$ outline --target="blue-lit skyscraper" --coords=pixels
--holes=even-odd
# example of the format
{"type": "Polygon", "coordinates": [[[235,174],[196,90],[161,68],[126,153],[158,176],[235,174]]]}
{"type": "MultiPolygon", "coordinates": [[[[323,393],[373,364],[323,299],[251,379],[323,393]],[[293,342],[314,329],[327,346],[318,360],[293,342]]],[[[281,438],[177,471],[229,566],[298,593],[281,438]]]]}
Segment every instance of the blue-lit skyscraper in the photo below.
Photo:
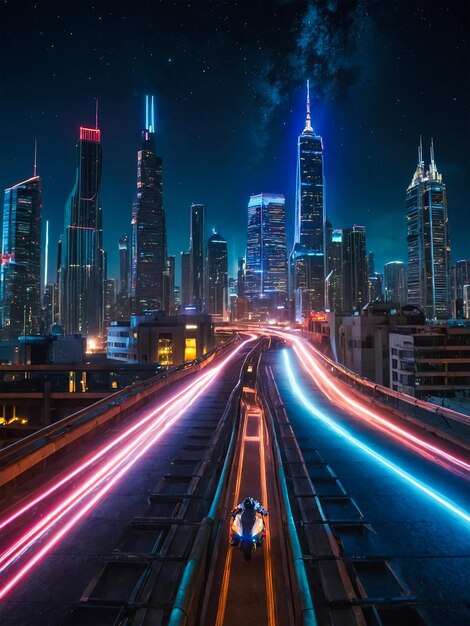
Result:
{"type": "Polygon", "coordinates": [[[418,165],[406,193],[408,265],[407,302],[423,310],[427,319],[448,319],[451,315],[451,270],[446,193],[446,188],[438,171],[434,159],[434,149],[431,141],[430,162],[429,170],[425,172],[421,142],[418,151],[418,165]]]}
{"type": "Polygon", "coordinates": [[[81,333],[87,336],[97,336],[103,333],[104,261],[102,242],[102,212],[100,198],[102,163],[102,147],[100,141],[100,131],[96,125],[94,129],[81,127],[77,149],[77,167],[75,184],[65,208],[65,231],[62,237],[60,278],[61,320],[66,333],[81,333]]]}
{"type": "Polygon", "coordinates": [[[305,128],[298,138],[297,151],[297,167],[294,247],[291,256],[291,294],[295,299],[295,317],[299,321],[312,310],[323,310],[325,303],[325,274],[324,227],[325,219],[324,196],[323,153],[322,137],[315,134],[311,124],[309,90],[309,84],[307,80],[307,111],[305,128]]]}
{"type": "Polygon", "coordinates": [[[167,268],[166,227],[162,191],[162,158],[156,155],[155,138],[154,104],[153,97],[146,96],[146,120],[145,129],[142,133],[142,148],[138,151],[137,174],[137,189],[133,209],[131,228],[131,279],[130,292],[132,313],[141,314],[150,311],[165,310],[163,275],[167,268]]]}
{"type": "Polygon", "coordinates": [[[0,317],[2,340],[14,340],[24,334],[33,334],[40,314],[40,246],[41,224],[41,178],[34,173],[33,177],[10,188],[5,190],[3,222],[2,259],[0,277],[0,317]]]}
{"type": "Polygon", "coordinates": [[[287,267],[286,244],[285,211],[285,199],[283,195],[262,193],[251,196],[248,206],[248,222],[245,285],[245,296],[256,308],[261,299],[266,301],[266,308],[272,310],[279,306],[284,306],[287,293],[287,267]]]}

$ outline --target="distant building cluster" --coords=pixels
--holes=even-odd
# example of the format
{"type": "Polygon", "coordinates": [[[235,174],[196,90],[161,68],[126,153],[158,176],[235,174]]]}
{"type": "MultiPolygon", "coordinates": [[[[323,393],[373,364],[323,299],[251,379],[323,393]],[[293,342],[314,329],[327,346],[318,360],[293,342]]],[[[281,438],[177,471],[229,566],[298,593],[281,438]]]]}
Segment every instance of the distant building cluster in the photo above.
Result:
{"type": "Polygon", "coordinates": [[[265,322],[297,322],[306,327],[328,313],[346,317],[364,317],[370,303],[387,302],[421,311],[427,323],[470,318],[470,260],[457,260],[452,266],[445,183],[436,166],[432,141],[429,165],[426,169],[420,140],[417,167],[405,196],[404,216],[407,230],[408,259],[388,261],[381,272],[375,267],[374,254],[367,249],[366,228],[354,223],[340,229],[326,218],[323,141],[312,126],[309,86],[307,81],[306,122],[297,140],[294,242],[288,250],[285,195],[261,190],[247,200],[246,255],[238,260],[238,276],[228,277],[229,253],[226,239],[218,232],[208,233],[205,204],[192,203],[188,217],[189,244],[178,258],[180,273],[177,281],[176,257],[168,253],[164,203],[162,158],[157,155],[153,97],[146,96],[145,125],[138,157],[134,203],[130,208],[130,229],[116,242],[119,255],[119,278],[108,278],[106,253],[103,247],[102,210],[100,198],[102,179],[102,147],[97,110],[95,128],[80,127],[76,150],[76,179],[65,207],[63,232],[58,243],[58,260],[55,281],[41,280],[41,179],[34,168],[32,177],[5,190],[0,288],[0,330],[2,341],[16,341],[18,337],[51,332],[85,336],[90,345],[108,345],[108,357],[165,363],[165,354],[200,354],[200,348],[210,345],[201,325],[193,335],[174,330],[176,343],[165,347],[168,337],[155,331],[151,351],[147,352],[137,335],[168,316],[175,328],[185,315],[194,315],[206,329],[208,315],[212,323],[242,320],[265,322]],[[121,350],[115,333],[126,333],[126,351],[121,350]]]}

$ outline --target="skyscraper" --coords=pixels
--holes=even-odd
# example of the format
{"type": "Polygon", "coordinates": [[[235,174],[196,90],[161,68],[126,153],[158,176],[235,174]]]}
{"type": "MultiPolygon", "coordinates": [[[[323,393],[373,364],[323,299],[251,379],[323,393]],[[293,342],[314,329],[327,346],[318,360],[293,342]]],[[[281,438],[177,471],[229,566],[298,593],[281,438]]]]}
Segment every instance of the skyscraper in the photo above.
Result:
{"type": "Polygon", "coordinates": [[[291,294],[295,299],[295,317],[299,321],[312,310],[323,310],[325,302],[325,266],[324,233],[325,212],[324,207],[323,146],[321,136],[316,135],[311,125],[309,89],[309,83],[307,80],[307,111],[305,128],[298,138],[297,151],[297,166],[294,246],[291,256],[290,266],[291,272],[291,294]]]}
{"type": "Polygon", "coordinates": [[[212,315],[220,316],[225,320],[227,316],[228,292],[228,265],[227,242],[220,234],[215,233],[208,239],[207,252],[207,285],[206,304],[207,312],[212,315]]]}
{"type": "Polygon", "coordinates": [[[163,274],[166,270],[167,249],[165,216],[163,207],[162,186],[162,158],[156,155],[155,140],[154,99],[146,95],[146,120],[145,129],[142,133],[142,147],[138,152],[137,175],[137,189],[133,209],[131,228],[131,311],[137,314],[149,311],[164,310],[164,297],[163,274]]]}
{"type": "Polygon", "coordinates": [[[203,309],[204,301],[204,273],[205,251],[205,206],[201,204],[192,204],[190,210],[190,269],[191,291],[192,304],[200,311],[203,309]]]}
{"type": "Polygon", "coordinates": [[[470,311],[468,305],[468,293],[470,289],[470,260],[460,260],[456,262],[454,270],[454,292],[453,296],[455,315],[456,318],[470,318],[470,311]]]}
{"type": "Polygon", "coordinates": [[[3,340],[13,340],[24,334],[32,334],[38,331],[36,327],[40,313],[40,294],[41,290],[40,267],[40,259],[41,213],[42,209],[41,194],[41,179],[36,174],[36,165],[33,177],[5,190],[3,220],[2,260],[0,278],[0,317],[3,340]]]}
{"type": "Polygon", "coordinates": [[[405,270],[404,264],[399,261],[391,261],[393,262],[386,263],[384,267],[384,297],[385,301],[398,302],[402,305],[406,304],[406,293],[405,270]]]}
{"type": "Polygon", "coordinates": [[[442,175],[438,172],[434,159],[434,147],[431,141],[429,170],[425,171],[422,155],[422,146],[421,141],[418,150],[418,162],[417,167],[406,193],[408,260],[408,275],[407,302],[423,310],[427,319],[448,319],[451,315],[451,275],[450,248],[446,194],[446,187],[442,180],[442,175]]]}
{"type": "Polygon", "coordinates": [[[340,229],[333,229],[329,223],[327,223],[326,234],[327,268],[327,274],[326,281],[327,290],[325,294],[325,308],[338,313],[343,312],[343,231],[340,229]]]}
{"type": "Polygon", "coordinates": [[[87,336],[101,335],[103,320],[104,268],[102,241],[102,211],[100,199],[102,164],[102,147],[100,141],[100,132],[97,119],[95,129],[81,127],[77,147],[77,160],[76,181],[65,207],[65,231],[62,237],[60,278],[61,320],[66,333],[81,333],[87,336]]]}
{"type": "Polygon", "coordinates": [[[164,282],[163,280],[164,294],[164,309],[167,314],[174,314],[174,298],[175,276],[175,255],[171,255],[167,257],[166,264],[166,269],[163,274],[164,282]]]}
{"type": "Polygon", "coordinates": [[[273,307],[284,304],[287,293],[287,266],[285,216],[285,199],[283,195],[262,193],[251,196],[248,206],[248,225],[245,282],[245,297],[253,302],[257,299],[268,299],[273,307]]]}
{"type": "Polygon", "coordinates": [[[240,299],[245,297],[245,258],[239,258],[238,261],[237,285],[237,295],[240,299]]]}
{"type": "Polygon", "coordinates": [[[119,239],[118,245],[119,251],[119,289],[116,298],[116,319],[127,319],[130,313],[129,300],[129,272],[130,268],[129,257],[129,238],[127,235],[124,237],[119,239]]]}
{"type": "Polygon", "coordinates": [[[180,303],[183,308],[188,305],[190,305],[192,300],[191,295],[191,289],[190,266],[190,252],[181,252],[181,282],[180,303]]]}
{"type": "Polygon", "coordinates": [[[351,228],[347,228],[343,230],[343,301],[344,311],[350,314],[360,310],[369,301],[368,286],[368,267],[366,249],[366,238],[365,227],[355,225],[351,228]]]}

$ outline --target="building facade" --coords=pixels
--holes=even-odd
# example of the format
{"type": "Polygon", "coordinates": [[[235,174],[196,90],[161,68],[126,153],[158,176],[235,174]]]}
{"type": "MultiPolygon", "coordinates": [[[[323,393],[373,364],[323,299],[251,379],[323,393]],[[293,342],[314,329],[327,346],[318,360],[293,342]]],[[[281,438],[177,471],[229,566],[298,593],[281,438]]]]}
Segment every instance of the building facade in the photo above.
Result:
{"type": "Polygon", "coordinates": [[[103,330],[104,258],[102,240],[102,211],[100,197],[102,166],[102,147],[100,141],[100,130],[81,127],[77,149],[77,168],[75,185],[67,202],[65,214],[65,226],[61,249],[60,292],[61,303],[60,308],[61,321],[66,334],[81,333],[87,336],[100,336],[103,330]]]}
{"type": "Polygon", "coordinates": [[[453,285],[454,317],[461,318],[470,319],[469,299],[470,285],[470,260],[458,260],[455,265],[453,275],[454,276],[453,285]]]}
{"type": "Polygon", "coordinates": [[[418,165],[406,193],[408,264],[407,303],[422,308],[428,320],[448,319],[451,315],[451,271],[446,192],[446,187],[442,180],[442,175],[438,172],[434,159],[434,150],[431,142],[430,160],[429,170],[425,171],[421,143],[418,152],[418,165]]]}
{"type": "Polygon", "coordinates": [[[35,175],[29,179],[5,190],[3,217],[2,260],[0,274],[0,312],[1,334],[3,340],[15,340],[21,335],[37,334],[41,309],[41,280],[40,276],[41,214],[42,210],[41,191],[41,179],[35,175]]]}
{"type": "Polygon", "coordinates": [[[138,151],[137,166],[137,189],[133,209],[131,228],[131,310],[137,314],[147,311],[157,311],[164,310],[164,273],[166,269],[167,252],[165,215],[163,205],[162,160],[156,153],[155,138],[154,103],[152,97],[146,96],[146,122],[145,129],[142,133],[142,148],[138,151]]]}
{"type": "Polygon", "coordinates": [[[119,285],[116,300],[116,319],[124,319],[128,318],[130,313],[129,300],[129,277],[130,267],[129,244],[129,238],[127,235],[118,241],[119,254],[119,285]]]}
{"type": "Polygon", "coordinates": [[[206,295],[206,309],[208,313],[225,321],[228,319],[227,313],[228,301],[228,262],[227,241],[219,234],[215,233],[208,239],[207,252],[207,272],[206,295]]]}
{"type": "Polygon", "coordinates": [[[325,309],[339,313],[343,311],[343,231],[340,229],[333,229],[329,223],[326,229],[326,248],[327,252],[326,259],[327,266],[326,273],[325,309]]]}
{"type": "Polygon", "coordinates": [[[191,304],[192,299],[191,296],[191,257],[189,252],[181,252],[180,260],[182,265],[180,266],[181,272],[180,305],[183,307],[191,304]]]}
{"type": "Polygon", "coordinates": [[[261,308],[271,312],[278,307],[285,306],[287,294],[287,258],[285,216],[285,197],[280,194],[272,194],[263,193],[250,196],[248,207],[248,221],[245,277],[244,284],[244,295],[251,303],[254,310],[261,308]]]}
{"type": "Polygon", "coordinates": [[[192,204],[190,210],[190,270],[191,302],[198,311],[202,311],[204,306],[204,288],[205,280],[204,276],[205,254],[206,243],[205,238],[205,206],[201,204],[192,204]]]}
{"type": "Polygon", "coordinates": [[[384,265],[384,300],[389,301],[398,302],[402,305],[406,304],[407,297],[406,292],[405,269],[404,264],[400,261],[392,261],[384,265]]]}
{"type": "Polygon", "coordinates": [[[210,316],[201,314],[194,315],[160,316],[131,316],[129,321],[113,322],[108,329],[107,348],[108,359],[129,363],[156,363],[166,368],[196,359],[214,347],[214,338],[213,327],[210,316]]]}
{"type": "Polygon", "coordinates": [[[467,321],[449,320],[445,325],[427,325],[417,329],[396,328],[390,332],[390,385],[392,389],[423,399],[438,397],[442,398],[469,397],[470,393],[470,325],[467,321]]]}
{"type": "Polygon", "coordinates": [[[368,267],[366,249],[366,236],[365,227],[355,225],[351,228],[347,228],[343,230],[343,306],[346,313],[352,314],[361,310],[364,305],[368,303],[369,299],[368,286],[368,267]]]}
{"type": "Polygon", "coordinates": [[[324,196],[323,145],[321,136],[317,135],[311,125],[309,90],[309,85],[307,81],[307,112],[305,128],[298,138],[297,149],[297,167],[294,246],[290,260],[291,284],[290,292],[295,301],[295,316],[298,322],[312,310],[319,311],[323,310],[325,305],[325,266],[324,231],[325,217],[324,196]]]}

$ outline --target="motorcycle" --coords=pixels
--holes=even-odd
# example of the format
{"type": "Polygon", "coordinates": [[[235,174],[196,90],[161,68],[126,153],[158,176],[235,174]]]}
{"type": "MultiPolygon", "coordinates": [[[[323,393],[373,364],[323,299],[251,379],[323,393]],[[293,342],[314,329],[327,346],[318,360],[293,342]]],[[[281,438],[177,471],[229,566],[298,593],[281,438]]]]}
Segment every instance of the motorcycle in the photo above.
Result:
{"type": "Polygon", "coordinates": [[[262,514],[251,509],[245,509],[234,516],[231,528],[233,538],[239,542],[241,551],[243,552],[244,558],[247,562],[251,559],[252,553],[256,551],[257,546],[260,546],[265,537],[265,526],[262,514]]]}

